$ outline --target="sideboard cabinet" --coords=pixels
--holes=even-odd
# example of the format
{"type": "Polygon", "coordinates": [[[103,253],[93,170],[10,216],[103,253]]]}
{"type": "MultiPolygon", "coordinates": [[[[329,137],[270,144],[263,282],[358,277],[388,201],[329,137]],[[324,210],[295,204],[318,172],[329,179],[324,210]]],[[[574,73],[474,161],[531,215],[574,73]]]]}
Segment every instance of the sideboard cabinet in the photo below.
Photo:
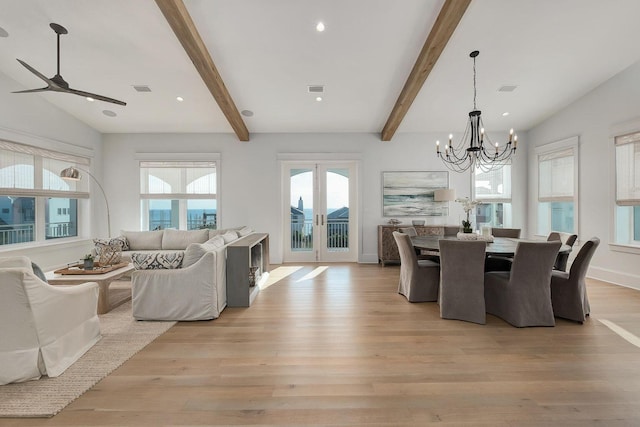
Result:
{"type": "MultiPolygon", "coordinates": [[[[381,262],[383,266],[389,263],[400,263],[400,258],[397,246],[392,234],[394,231],[398,231],[400,228],[412,226],[401,224],[397,226],[389,225],[378,225],[378,262],[381,262]]],[[[424,225],[426,226],[413,226],[416,230],[417,234],[421,236],[430,235],[444,235],[444,226],[424,225]]]]}

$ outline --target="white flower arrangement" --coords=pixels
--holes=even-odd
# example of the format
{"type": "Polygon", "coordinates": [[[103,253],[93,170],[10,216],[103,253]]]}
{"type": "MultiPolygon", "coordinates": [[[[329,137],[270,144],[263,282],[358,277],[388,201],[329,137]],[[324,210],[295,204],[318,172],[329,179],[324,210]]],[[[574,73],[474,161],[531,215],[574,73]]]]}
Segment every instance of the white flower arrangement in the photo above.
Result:
{"type": "Polygon", "coordinates": [[[462,221],[463,229],[464,233],[471,233],[472,231],[470,220],[470,213],[475,207],[479,202],[472,200],[467,197],[463,198],[459,198],[454,201],[461,203],[464,210],[466,214],[466,221],[462,221]]]}

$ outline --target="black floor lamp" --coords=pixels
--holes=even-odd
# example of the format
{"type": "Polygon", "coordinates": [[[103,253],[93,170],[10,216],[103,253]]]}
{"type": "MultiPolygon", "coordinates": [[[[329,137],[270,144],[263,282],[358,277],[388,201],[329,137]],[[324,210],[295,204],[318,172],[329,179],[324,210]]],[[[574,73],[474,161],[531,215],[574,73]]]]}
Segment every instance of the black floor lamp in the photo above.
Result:
{"type": "Polygon", "coordinates": [[[81,178],[80,170],[85,173],[92,178],[100,189],[104,198],[106,207],[107,214],[108,232],[108,237],[111,238],[110,218],[110,214],[108,202],[106,195],[103,188],[97,179],[87,170],[72,166],[65,169],[61,171],[59,175],[62,179],[74,181],[79,181],[81,178]]]}

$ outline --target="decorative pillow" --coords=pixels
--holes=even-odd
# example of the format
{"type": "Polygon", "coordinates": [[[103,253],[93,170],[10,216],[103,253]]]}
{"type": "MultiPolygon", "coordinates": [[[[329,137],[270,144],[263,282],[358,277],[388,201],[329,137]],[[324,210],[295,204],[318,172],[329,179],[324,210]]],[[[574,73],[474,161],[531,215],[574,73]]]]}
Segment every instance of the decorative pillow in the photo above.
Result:
{"type": "Polygon", "coordinates": [[[100,255],[103,247],[111,245],[115,245],[119,246],[121,251],[129,251],[129,242],[125,236],[119,236],[109,239],[92,239],[95,245],[95,249],[96,255],[100,255]]]}
{"type": "Polygon", "coordinates": [[[183,251],[177,251],[175,252],[140,253],[132,253],[131,256],[132,263],[137,270],[158,269],[175,269],[180,268],[185,254],[183,251]]]}
{"type": "Polygon", "coordinates": [[[47,280],[45,275],[41,268],[36,264],[32,262],[31,263],[32,269],[35,275],[41,280],[46,283],[47,283],[47,280]]]}
{"type": "Polygon", "coordinates": [[[211,245],[217,249],[222,247],[225,245],[224,240],[222,237],[223,236],[217,236],[212,239],[207,240],[204,244],[211,245]]]}
{"type": "Polygon", "coordinates": [[[254,230],[251,228],[246,226],[236,231],[239,237],[243,237],[252,233],[253,233],[254,230]]]}
{"type": "Polygon", "coordinates": [[[129,244],[129,250],[162,250],[162,241],[164,230],[153,231],[121,231],[122,235],[126,238],[129,244]]]}
{"type": "Polygon", "coordinates": [[[212,244],[206,243],[193,243],[189,245],[184,253],[184,259],[182,264],[182,268],[186,268],[196,263],[206,252],[211,251],[218,248],[212,244]]]}
{"type": "Polygon", "coordinates": [[[238,239],[238,235],[236,231],[232,231],[230,230],[223,234],[222,237],[224,240],[225,244],[232,242],[238,239]]]}
{"type": "Polygon", "coordinates": [[[209,229],[195,230],[187,230],[165,229],[162,239],[162,250],[180,249],[184,250],[190,243],[203,243],[209,239],[209,229]]]}

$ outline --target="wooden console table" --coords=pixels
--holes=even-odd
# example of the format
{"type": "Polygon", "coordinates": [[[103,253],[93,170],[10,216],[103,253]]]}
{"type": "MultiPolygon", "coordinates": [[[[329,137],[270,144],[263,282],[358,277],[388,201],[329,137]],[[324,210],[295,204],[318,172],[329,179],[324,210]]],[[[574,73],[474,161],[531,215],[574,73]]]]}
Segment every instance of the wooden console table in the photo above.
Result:
{"type": "Polygon", "coordinates": [[[400,258],[397,246],[392,234],[394,231],[398,231],[399,228],[410,227],[414,227],[419,236],[423,236],[444,235],[444,226],[427,225],[421,226],[413,226],[410,224],[401,224],[396,226],[390,225],[378,225],[378,262],[381,262],[383,266],[387,263],[400,263],[400,258]]]}
{"type": "Polygon", "coordinates": [[[226,275],[227,307],[249,307],[259,292],[261,284],[269,277],[269,233],[254,233],[227,245],[226,275]]]}

